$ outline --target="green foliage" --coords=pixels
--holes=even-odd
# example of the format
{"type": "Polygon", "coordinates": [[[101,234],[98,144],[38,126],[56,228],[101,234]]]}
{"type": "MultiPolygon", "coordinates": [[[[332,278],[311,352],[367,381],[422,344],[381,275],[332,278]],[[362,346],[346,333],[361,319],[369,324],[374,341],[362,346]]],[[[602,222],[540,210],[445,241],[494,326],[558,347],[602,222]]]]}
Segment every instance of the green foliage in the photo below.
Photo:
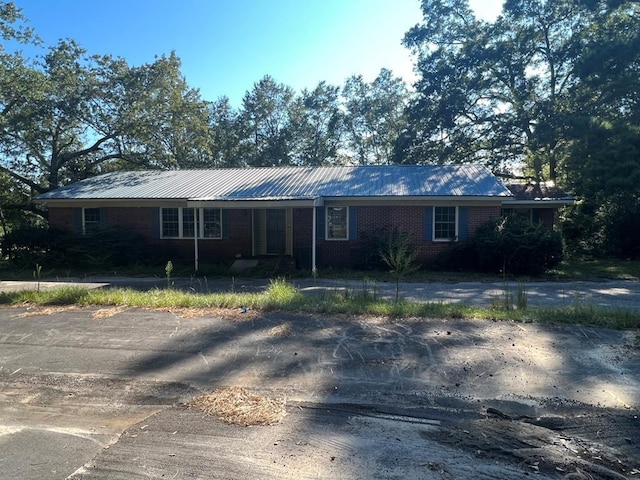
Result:
{"type": "Polygon", "coordinates": [[[478,254],[478,265],[481,270],[497,272],[516,275],[527,274],[537,275],[559,264],[563,256],[561,239],[559,234],[551,231],[541,224],[532,224],[513,216],[505,216],[495,221],[489,222],[477,229],[474,240],[478,254]]]}
{"type": "Polygon", "coordinates": [[[405,233],[396,231],[389,233],[384,243],[379,250],[380,259],[389,267],[392,276],[396,284],[396,294],[395,298],[397,303],[399,297],[399,282],[408,275],[418,270],[420,266],[416,264],[417,252],[411,248],[409,235],[405,233]]]}
{"type": "Polygon", "coordinates": [[[210,153],[207,104],[200,99],[197,91],[188,87],[180,72],[180,61],[174,54],[157,58],[153,63],[131,67],[123,59],[105,55],[90,55],[73,40],[65,40],[48,49],[47,53],[28,62],[20,57],[0,57],[0,122],[1,170],[37,194],[114,168],[153,168],[203,165],[210,153]]]}
{"type": "Polygon", "coordinates": [[[640,206],[640,123],[635,126],[628,120],[619,118],[613,121],[590,121],[580,133],[576,132],[577,139],[573,147],[574,154],[566,165],[574,172],[568,180],[573,189],[579,194],[579,203],[567,210],[563,216],[562,230],[569,252],[574,255],[595,257],[614,256],[621,258],[640,258],[640,206]]]}
{"type": "Polygon", "coordinates": [[[32,265],[34,261],[41,264],[46,264],[52,267],[82,267],[103,268],[113,266],[122,266],[143,263],[148,260],[148,250],[145,238],[126,229],[112,228],[96,229],[84,235],[77,235],[69,232],[41,227],[22,227],[14,230],[5,235],[0,244],[3,255],[8,257],[9,261],[17,266],[25,266],[32,265]]]}
{"type": "Polygon", "coordinates": [[[391,163],[393,157],[395,145],[406,126],[406,106],[408,98],[408,93],[406,85],[399,77],[394,77],[391,71],[383,68],[371,83],[366,83],[361,75],[356,75],[348,78],[342,90],[342,94],[344,98],[346,135],[346,146],[351,162],[365,165],[370,164],[382,164],[391,163]]]}
{"type": "Polygon", "coordinates": [[[615,115],[636,113],[640,80],[640,8],[637,2],[596,0],[592,1],[564,0],[506,1],[500,16],[492,23],[477,19],[467,0],[423,0],[423,22],[406,33],[404,43],[417,55],[417,71],[421,75],[416,85],[417,97],[410,110],[409,125],[398,156],[442,162],[483,162],[500,171],[511,171],[515,161],[526,168],[526,173],[538,179],[563,180],[577,171],[565,171],[564,163],[575,140],[571,130],[575,129],[579,137],[584,121],[608,111],[615,115]]]}
{"type": "Polygon", "coordinates": [[[173,271],[173,264],[170,260],[166,263],[165,268],[165,272],[167,284],[167,288],[170,288],[171,284],[171,275],[173,271]]]}

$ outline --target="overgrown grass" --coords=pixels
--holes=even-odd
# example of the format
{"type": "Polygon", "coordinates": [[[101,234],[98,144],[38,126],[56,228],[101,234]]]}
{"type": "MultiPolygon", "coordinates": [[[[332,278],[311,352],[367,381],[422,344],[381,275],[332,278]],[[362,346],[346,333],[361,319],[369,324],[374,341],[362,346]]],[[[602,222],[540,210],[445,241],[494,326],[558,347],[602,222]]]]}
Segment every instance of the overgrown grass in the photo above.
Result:
{"type": "Polygon", "coordinates": [[[245,308],[263,311],[288,311],[323,314],[373,315],[400,318],[487,319],[531,323],[575,324],[622,329],[640,328],[640,315],[636,310],[604,308],[593,305],[578,303],[563,307],[553,307],[501,308],[437,302],[423,303],[385,300],[365,289],[359,292],[347,291],[324,292],[318,295],[304,295],[284,280],[274,280],[263,293],[223,293],[203,294],[171,289],[156,289],[146,292],[123,288],[89,290],[77,287],[66,287],[45,291],[0,292],[0,304],[9,305],[34,304],[41,305],[76,305],[83,306],[100,305],[166,309],[177,308],[213,308],[236,309],[245,308]]]}
{"type": "Polygon", "coordinates": [[[564,261],[556,268],[548,272],[544,277],[548,278],[566,281],[577,280],[589,281],[606,280],[640,280],[640,261],[636,260],[604,259],[587,260],[577,259],[569,259],[564,261]]]}
{"type": "MultiPolygon", "coordinates": [[[[532,280],[590,281],[605,280],[640,280],[640,260],[601,259],[591,260],[569,259],[562,262],[559,266],[532,280]]],[[[153,277],[166,278],[165,263],[156,265],[137,265],[107,269],[80,269],[54,268],[44,263],[41,274],[42,279],[54,279],[83,278],[99,276],[153,277]]],[[[408,275],[405,281],[414,282],[501,282],[505,277],[501,274],[496,274],[465,271],[452,271],[432,270],[425,268],[408,275]]],[[[394,281],[389,271],[379,270],[366,271],[342,269],[319,269],[318,278],[359,280],[369,278],[381,282],[394,281]]],[[[35,264],[19,267],[0,259],[0,278],[7,280],[25,280],[32,281],[35,264]]],[[[214,277],[228,277],[229,264],[202,264],[200,268],[199,276],[214,277]]],[[[175,261],[172,276],[188,278],[194,275],[192,263],[175,261]]],[[[308,271],[287,272],[288,276],[302,277],[311,275],[308,271]]],[[[518,278],[507,278],[512,281],[518,278]]]]}

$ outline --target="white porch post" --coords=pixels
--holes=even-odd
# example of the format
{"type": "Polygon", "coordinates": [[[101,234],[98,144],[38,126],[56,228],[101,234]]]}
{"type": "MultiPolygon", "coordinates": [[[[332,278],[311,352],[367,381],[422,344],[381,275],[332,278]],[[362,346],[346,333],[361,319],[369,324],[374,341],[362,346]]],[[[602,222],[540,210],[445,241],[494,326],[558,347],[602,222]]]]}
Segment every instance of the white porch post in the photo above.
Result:
{"type": "Polygon", "coordinates": [[[314,201],[312,219],[312,256],[311,261],[312,265],[312,272],[315,276],[316,268],[316,249],[317,223],[317,219],[316,206],[314,201]]]}
{"type": "Polygon", "coordinates": [[[198,272],[199,266],[199,260],[198,239],[199,233],[198,220],[200,209],[194,207],[194,264],[195,272],[198,272]]]}

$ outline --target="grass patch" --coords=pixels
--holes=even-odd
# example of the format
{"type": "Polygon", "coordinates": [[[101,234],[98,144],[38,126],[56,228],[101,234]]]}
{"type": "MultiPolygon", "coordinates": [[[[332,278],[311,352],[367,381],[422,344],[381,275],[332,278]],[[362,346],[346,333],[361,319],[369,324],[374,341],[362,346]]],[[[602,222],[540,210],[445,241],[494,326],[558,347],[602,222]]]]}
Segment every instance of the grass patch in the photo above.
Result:
{"type": "Polygon", "coordinates": [[[584,303],[577,303],[562,307],[497,308],[491,305],[483,306],[472,306],[463,304],[435,302],[425,303],[385,300],[366,290],[361,291],[339,290],[318,295],[304,295],[285,280],[273,280],[265,291],[260,293],[224,293],[202,294],[172,289],[155,289],[145,292],[125,288],[88,290],[77,287],[67,287],[44,291],[5,292],[0,294],[0,304],[11,305],[22,305],[27,304],[49,306],[75,305],[82,306],[134,307],[160,309],[182,312],[195,309],[204,312],[214,312],[218,309],[236,310],[238,319],[250,318],[257,311],[287,311],[317,314],[341,314],[381,316],[393,318],[493,319],[510,321],[585,325],[621,329],[640,328],[640,316],[636,310],[607,308],[584,303]]]}
{"type": "Polygon", "coordinates": [[[589,260],[573,259],[569,259],[564,261],[556,268],[546,273],[545,277],[564,281],[579,280],[587,281],[610,280],[640,280],[640,261],[636,260],[602,259],[589,260]]]}

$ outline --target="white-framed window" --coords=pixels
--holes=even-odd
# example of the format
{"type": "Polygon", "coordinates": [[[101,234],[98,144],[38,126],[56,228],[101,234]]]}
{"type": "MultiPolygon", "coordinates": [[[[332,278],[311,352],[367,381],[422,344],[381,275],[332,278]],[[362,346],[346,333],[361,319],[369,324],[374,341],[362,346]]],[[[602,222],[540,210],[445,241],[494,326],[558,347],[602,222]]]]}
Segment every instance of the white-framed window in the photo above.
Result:
{"type": "Polygon", "coordinates": [[[436,205],[433,212],[433,241],[455,241],[458,236],[458,207],[452,206],[437,207],[436,205]]]}
{"type": "Polygon", "coordinates": [[[161,208],[161,238],[180,238],[180,208],[161,208]]]}
{"type": "Polygon", "coordinates": [[[171,207],[173,208],[160,208],[160,214],[161,238],[194,238],[196,227],[198,231],[198,238],[213,239],[222,239],[222,213],[220,208],[204,208],[200,209],[171,207]]]}
{"type": "Polygon", "coordinates": [[[222,218],[221,209],[217,208],[204,208],[200,210],[201,220],[199,224],[201,225],[200,233],[200,237],[204,238],[221,239],[222,237],[222,218]]]}
{"type": "Polygon", "coordinates": [[[91,233],[100,228],[101,223],[100,216],[100,208],[82,208],[82,230],[83,234],[91,233]]]}
{"type": "Polygon", "coordinates": [[[348,240],[348,223],[349,210],[347,206],[328,206],[326,209],[326,240],[348,240]]]}

